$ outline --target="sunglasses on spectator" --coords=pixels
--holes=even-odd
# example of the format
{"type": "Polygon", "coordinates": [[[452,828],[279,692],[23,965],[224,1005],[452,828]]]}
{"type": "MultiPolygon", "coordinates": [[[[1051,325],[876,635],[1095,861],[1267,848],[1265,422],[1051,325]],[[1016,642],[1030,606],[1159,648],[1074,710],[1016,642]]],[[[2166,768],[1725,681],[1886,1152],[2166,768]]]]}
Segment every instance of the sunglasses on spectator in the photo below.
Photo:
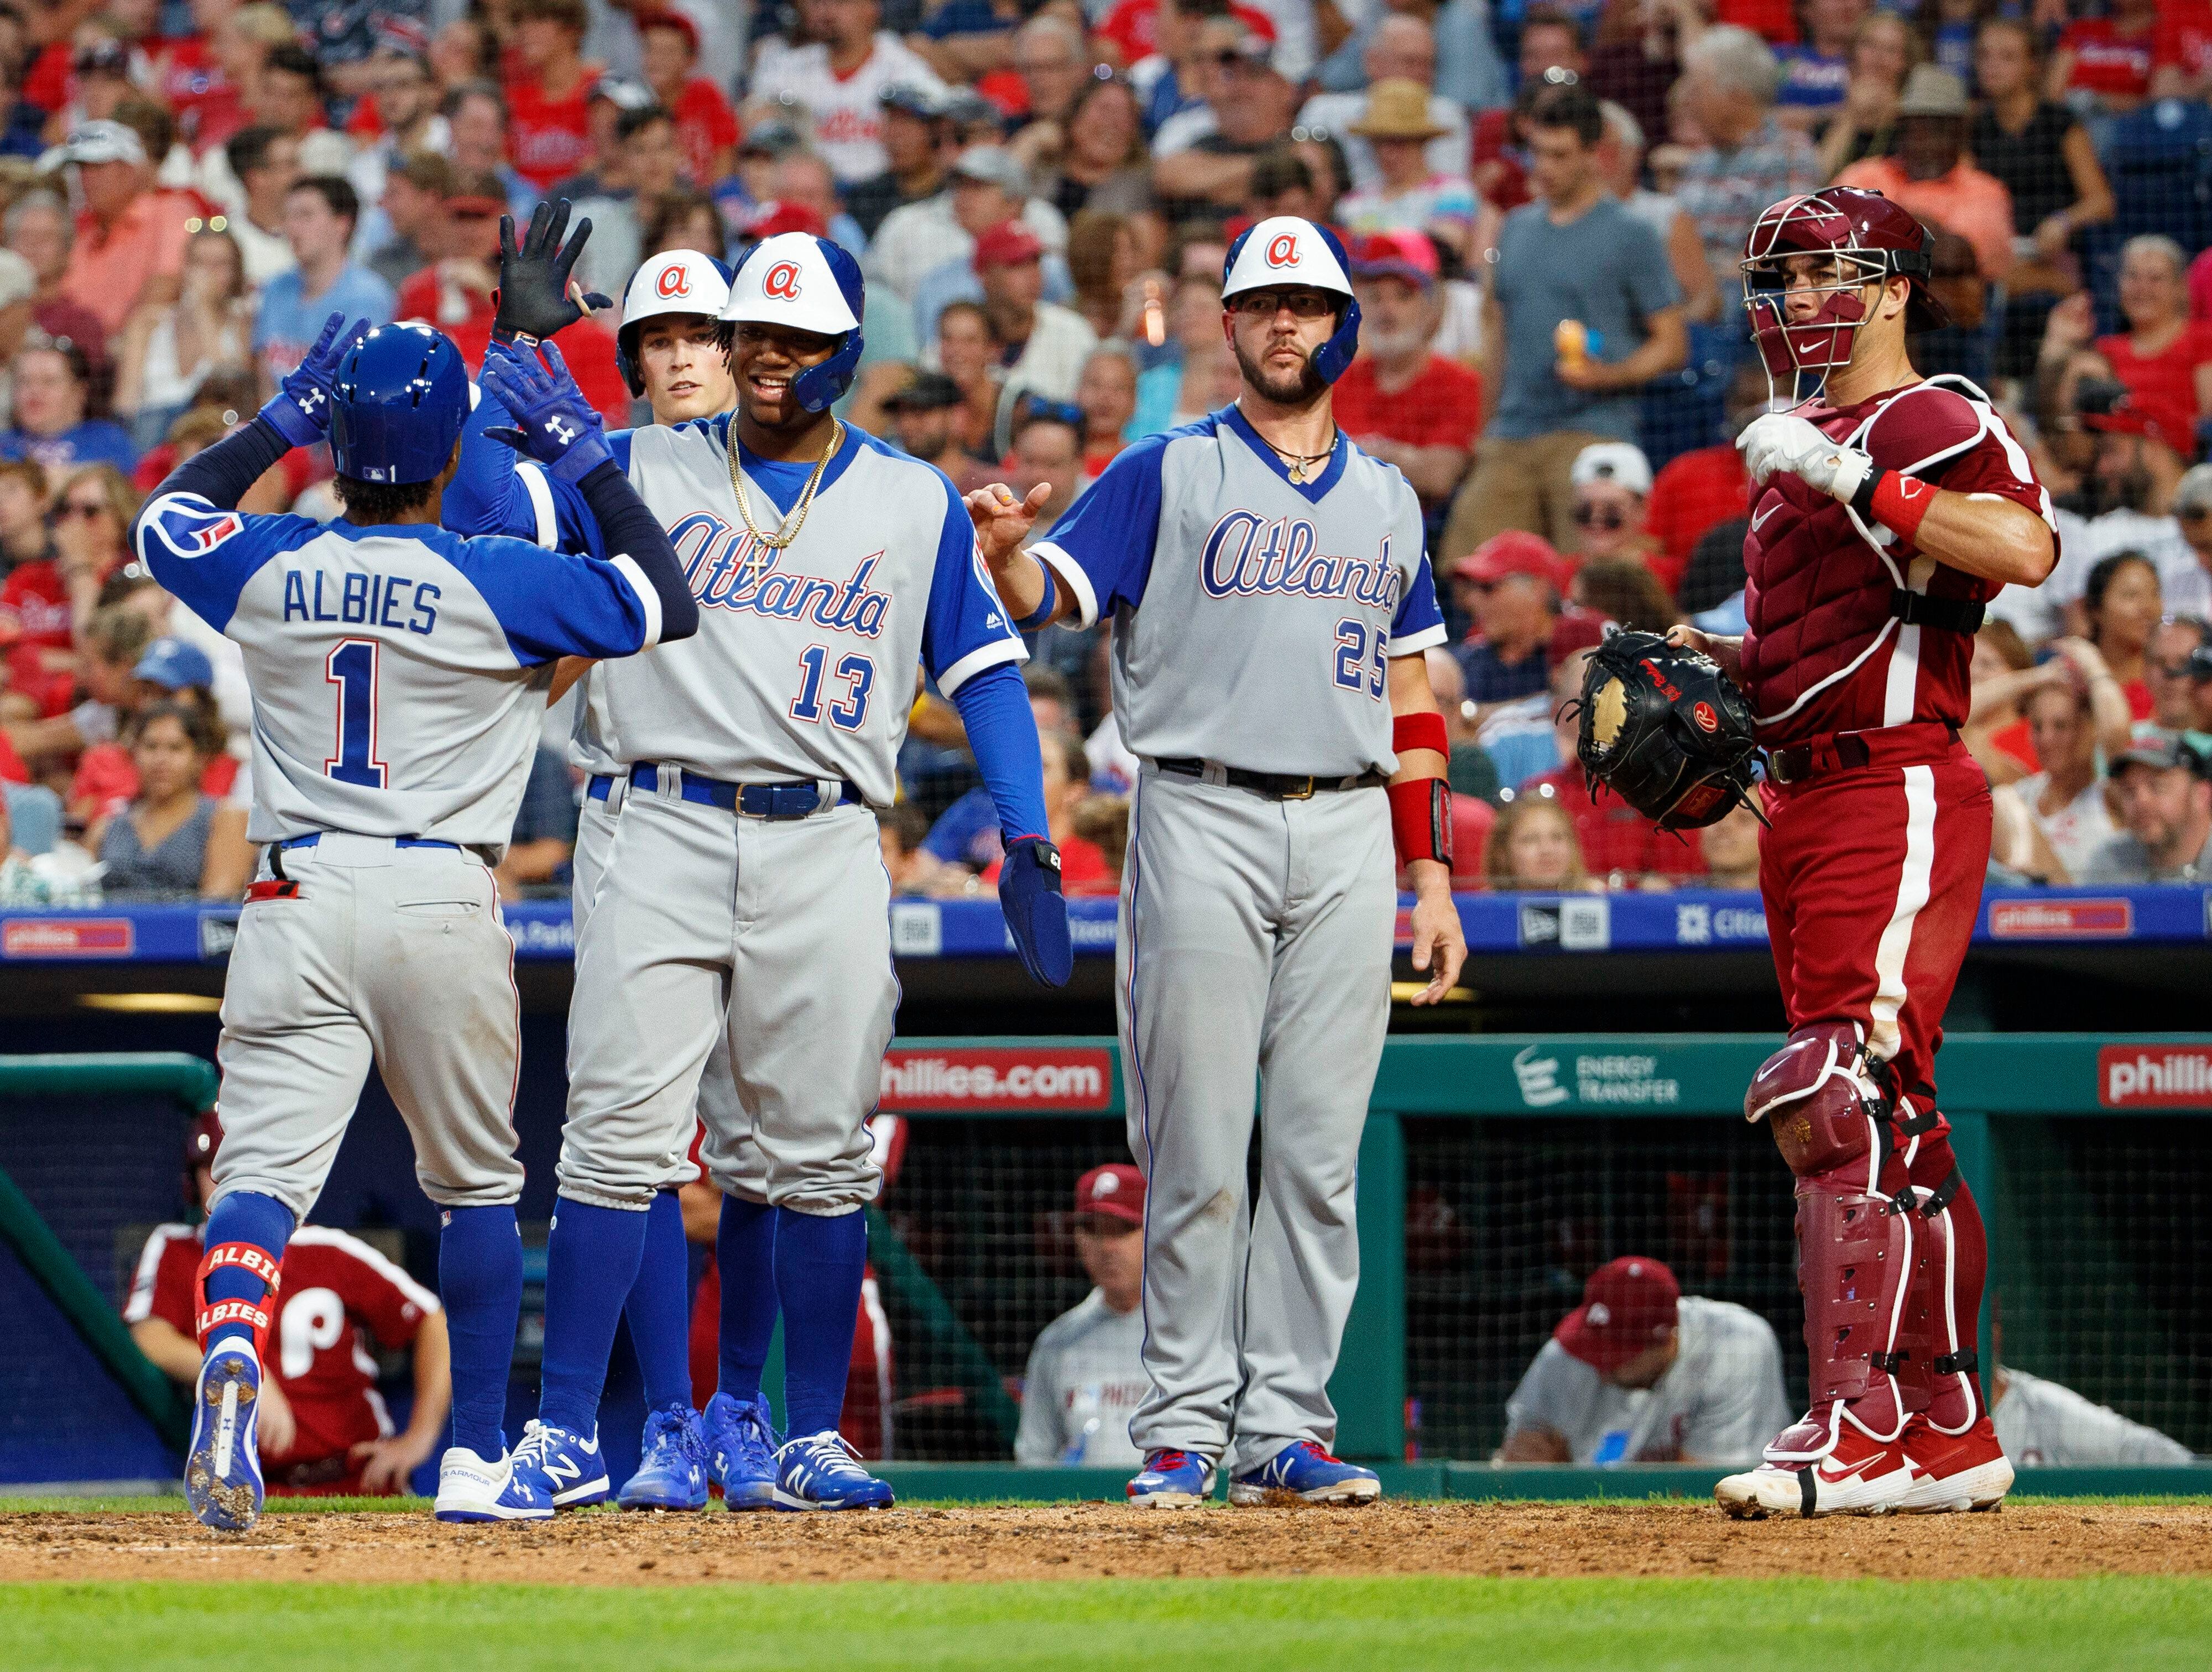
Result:
{"type": "Polygon", "coordinates": [[[2146,658],[2145,669],[2147,673],[2176,680],[2191,678],[2192,667],[2191,660],[2185,658],[2177,661],[2164,661],[2146,658]]]}
{"type": "Polygon", "coordinates": [[[2194,522],[2202,520],[2212,516],[2212,507],[2193,506],[2179,509],[2174,513],[2179,520],[2194,522]]]}
{"type": "Polygon", "coordinates": [[[1282,292],[1259,290],[1240,294],[1228,303],[1232,311],[1248,318],[1270,318],[1286,307],[1297,319],[1309,320],[1334,315],[1337,303],[1333,297],[1316,291],[1304,290],[1282,292]]]}
{"type": "Polygon", "coordinates": [[[106,501],[87,502],[64,500],[56,507],[55,515],[58,520],[74,517],[94,518],[108,514],[110,508],[106,501]]]}
{"type": "Polygon", "coordinates": [[[1607,532],[1616,532],[1626,526],[1627,517],[1620,508],[1613,506],[1600,506],[1591,502],[1578,502],[1573,508],[1572,518],[1577,526],[1586,528],[1595,526],[1607,532]]]}

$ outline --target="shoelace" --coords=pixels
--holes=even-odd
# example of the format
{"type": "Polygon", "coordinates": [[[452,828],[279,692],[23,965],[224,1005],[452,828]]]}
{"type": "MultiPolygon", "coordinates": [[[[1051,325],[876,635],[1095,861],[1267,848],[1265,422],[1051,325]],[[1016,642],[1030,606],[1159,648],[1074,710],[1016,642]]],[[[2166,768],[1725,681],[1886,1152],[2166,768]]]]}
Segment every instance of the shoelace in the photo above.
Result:
{"type": "Polygon", "coordinates": [[[783,1450],[799,1449],[802,1458],[826,1473],[853,1473],[865,1474],[866,1471],[860,1462],[858,1451],[842,1433],[828,1432],[788,1441],[783,1450]]]}

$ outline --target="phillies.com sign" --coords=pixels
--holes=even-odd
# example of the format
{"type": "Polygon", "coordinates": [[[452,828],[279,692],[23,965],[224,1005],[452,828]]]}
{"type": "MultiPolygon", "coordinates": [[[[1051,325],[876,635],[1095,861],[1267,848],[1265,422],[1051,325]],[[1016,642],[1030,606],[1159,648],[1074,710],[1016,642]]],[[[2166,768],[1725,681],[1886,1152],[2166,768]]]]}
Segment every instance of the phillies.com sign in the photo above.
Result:
{"type": "Polygon", "coordinates": [[[1112,1066],[1110,1051],[1100,1047],[1039,1046],[911,1049],[895,1047],[887,1052],[882,1067],[879,1104],[888,1112],[936,1112],[1105,1111],[1111,1107],[1112,1066]]]}
{"type": "Polygon", "coordinates": [[[2212,1108],[2212,1048],[2151,1044],[2144,1045],[2109,1045],[2100,1049],[2098,1062],[2099,1102],[2104,1108],[2212,1108]]]}

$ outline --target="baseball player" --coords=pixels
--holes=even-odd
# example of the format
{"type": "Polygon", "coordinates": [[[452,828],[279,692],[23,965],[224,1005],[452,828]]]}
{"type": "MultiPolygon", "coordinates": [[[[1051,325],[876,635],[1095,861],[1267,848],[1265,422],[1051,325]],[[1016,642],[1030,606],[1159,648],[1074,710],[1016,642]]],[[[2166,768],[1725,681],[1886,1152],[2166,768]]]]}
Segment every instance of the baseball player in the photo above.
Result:
{"type": "MultiPolygon", "coordinates": [[[[623,1508],[696,1511],[708,1502],[710,1457],[691,1399],[688,1353],[690,1262],[678,1189],[698,1174],[687,1155],[652,1201],[639,1274],[623,1308],[640,1368],[647,1410],[638,1468],[615,1496],[623,1508]]],[[[632,394],[647,401],[655,425],[674,425],[730,411],[735,392],[720,340],[720,314],[728,295],[727,270],[708,254],[684,250],[656,255],[639,268],[625,290],[616,357],[632,394]]],[[[557,489],[543,467],[506,447],[465,440],[462,470],[442,504],[444,526],[460,532],[512,531],[554,550],[587,550],[580,499],[557,489]]],[[[628,784],[611,735],[605,672],[588,667],[578,681],[569,760],[586,778],[572,863],[572,921],[579,937],[587,921],[628,784]]],[[[731,1104],[736,1096],[726,1049],[717,1048],[702,1076],[701,1097],[731,1104]]],[[[480,404],[465,436],[507,416],[494,400],[480,404]]],[[[747,1483],[738,1481],[731,1501],[745,1502],[747,1483]]],[[[765,1273],[748,1274],[756,1285],[769,1281],[765,1273]]]]}
{"type": "MultiPolygon", "coordinates": [[[[519,1452],[562,1506],[607,1496],[595,1421],[616,1317],[637,1269],[652,1197],[683,1160],[705,1062],[724,1039],[737,1088],[734,1108],[702,1107],[707,1171],[726,1197],[717,1246],[725,1298],[719,1389],[706,1414],[707,1442],[753,1503],[799,1511],[887,1505],[891,1490],[862,1468],[836,1431],[866,1257],[865,1207],[878,1187],[866,1129],[896,1006],[884,877],[871,806],[887,805],[920,664],[958,707],[1000,816],[1009,860],[999,891],[1016,948],[1034,976],[1064,982],[1073,958],[1042,800],[1041,757],[1018,667],[1025,653],[978,559],[969,518],[945,475],[842,424],[828,410],[856,370],[864,299],[858,266],[837,246],[802,233],[766,238],[740,260],[722,316],[738,402],[736,416],[617,434],[608,442],[675,543],[702,610],[700,638],[680,657],[602,669],[609,729],[628,787],[578,952],[561,1188],[548,1262],[548,1320],[540,1420],[519,1452]],[[759,1377],[779,1310],[784,1322],[788,1438],[772,1450],[759,1377]]],[[[526,396],[538,375],[526,356],[494,349],[526,396]]],[[[544,289],[522,256],[502,267],[528,291],[544,289]]],[[[601,539],[590,508],[571,508],[587,544],[601,539]]]]}
{"type": "Polygon", "coordinates": [[[1087,1170],[1076,1184],[1074,1241],[1079,1258],[1095,1286],[1085,1300],[1047,1325],[1031,1348],[1024,1379],[1021,1420],[1015,1443],[1015,1461],[1024,1467],[1140,1467],[1144,1459],[1129,1438],[1129,1424],[1150,1388],[1142,1363],[1143,1319],[1140,1312],[1146,1182],[1138,1169],[1124,1164],[1107,1164],[1087,1170]]]}
{"type": "Polygon", "coordinates": [[[185,1473],[188,1503],[210,1527],[240,1531],[257,1519],[264,1491],[255,1449],[257,1407],[285,1245],[321,1187],[372,1060],[410,1128],[422,1189],[444,1210],[440,1280],[453,1342],[455,1443],[442,1460],[437,1514],[449,1519],[547,1516],[551,1505],[514,1483],[500,1428],[522,1276],[514,1207],[522,1178],[510,1116],[520,1041],[512,956],[489,867],[505,847],[528,773],[553,660],[566,655],[625,656],[695,631],[697,613],[665,533],[630,489],[565,373],[531,403],[526,445],[598,508],[611,557],[598,562],[506,538],[462,540],[437,527],[441,493],[455,471],[469,386],[459,350],[426,325],[394,325],[344,337],[337,317],[252,425],[178,467],[134,523],[135,551],[162,586],[241,647],[254,700],[252,840],[266,845],[262,875],[249,888],[227,980],[220,1049],[227,1139],[217,1156],[195,1329],[204,1347],[185,1473]],[[302,517],[240,515],[237,500],[292,447],[324,440],[326,426],[345,517],[325,526],[302,517]]]}
{"type": "Polygon", "coordinates": [[[1747,310],[1773,388],[1788,380],[1793,409],[1760,416],[1738,440],[1754,488],[1746,549],[1747,631],[1740,640],[1676,629],[1740,679],[1770,755],[1760,882],[1790,1039],[1754,1076],[1745,1112],[1766,1122],[1794,1175],[1812,1400],[1808,1414],[1768,1444],[1761,1466],[1720,1483],[1718,1501],[1735,1516],[1990,1508],[2012,1481],[1978,1381],[1975,1334],[1987,1256],[1983,1227],[1938,1113],[1934,1065],[1943,1015],[1974,925],[1992,835],[1990,787],[1958,735],[1969,709],[1968,661],[1986,604],[2004,584],[2039,585],[2057,557],[2052,509],[2026,453],[1980,389],[1955,376],[1921,380],[1907,359],[1906,334],[1948,318],[1929,287],[1929,235],[1911,214],[1875,192],[1835,188],[1775,204],[1754,222],[1743,264],[1747,310]]]}
{"type": "MultiPolygon", "coordinates": [[[[342,1231],[311,1225],[295,1231],[284,1255],[281,1304],[272,1310],[276,1358],[259,1390],[256,1438],[270,1493],[281,1495],[380,1495],[404,1492],[411,1472],[434,1452],[450,1410],[449,1352],[445,1319],[436,1298],[373,1248],[342,1231]],[[397,1434],[377,1385],[377,1365],[366,1349],[371,1342],[386,1349],[412,1347],[415,1396],[406,1430],[397,1434]]],[[[200,1371],[201,1351],[194,1338],[196,1279],[205,1249],[200,1225],[178,1223],[155,1226],[143,1250],[122,1315],[141,1351],[171,1378],[190,1386],[200,1371]]],[[[223,1137],[219,1116],[210,1110],[195,1120],[187,1134],[184,1196],[196,1213],[203,1211],[214,1189],[211,1166],[223,1137]]]]}
{"type": "Polygon", "coordinates": [[[1047,489],[1019,500],[999,483],[969,498],[1002,597],[1024,628],[1113,617],[1114,713],[1142,768],[1132,811],[1117,949],[1121,1037],[1133,1073],[1129,1141],[1146,1178],[1143,1359],[1152,1387],[1130,1427],[1146,1462],[1127,1489],[1137,1506],[1203,1503],[1225,1461],[1234,1504],[1288,1491],[1311,1501],[1359,1502],[1379,1495],[1378,1477],[1328,1455],[1335,1419],[1326,1389],[1358,1277],[1353,1185],[1359,1137],[1387,1025],[1395,872],[1412,872],[1413,966],[1431,976],[1417,1004],[1443,998],[1466,952],[1449,887],[1449,745],[1420,653],[1443,640],[1415,493],[1395,468],[1370,459],[1336,429],[1328,387],[1354,356],[1360,316],[1334,234],[1288,216],[1262,220],[1231,244],[1224,268],[1223,327],[1242,370],[1239,400],[1195,423],[1131,446],[1030,552],[1019,548],[1047,489]],[[1245,1187],[1257,1072],[1264,1146],[1256,1213],[1245,1187]]]}
{"type": "Polygon", "coordinates": [[[1599,1268],[1586,1282],[1583,1304],[1567,1314],[1539,1352],[1507,1402],[1507,1429],[1497,1461],[1604,1466],[1656,1462],[1734,1465],[1756,1462],[1765,1440],[1790,1419],[1779,1343],[1770,1324],[1738,1304],[1681,1294],[1675,1275],[1661,1261],[1626,1256],[1599,1268]]]}

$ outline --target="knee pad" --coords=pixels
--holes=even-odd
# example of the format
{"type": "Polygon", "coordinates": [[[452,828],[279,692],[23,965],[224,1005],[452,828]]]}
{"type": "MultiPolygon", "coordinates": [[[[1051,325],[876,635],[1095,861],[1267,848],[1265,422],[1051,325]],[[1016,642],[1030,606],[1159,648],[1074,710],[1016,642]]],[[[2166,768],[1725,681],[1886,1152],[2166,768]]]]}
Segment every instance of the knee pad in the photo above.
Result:
{"type": "Polygon", "coordinates": [[[1894,1101],[1881,1083],[1885,1066],[1869,1059],[1859,1028],[1850,1022],[1824,1022],[1796,1029],[1786,1045],[1761,1065],[1747,1093],[1744,1108],[1747,1122],[1766,1122],[1787,1164],[1801,1180],[1820,1176],[1869,1157],[1877,1148],[1879,1125],[1888,1118],[1894,1101]]]}

